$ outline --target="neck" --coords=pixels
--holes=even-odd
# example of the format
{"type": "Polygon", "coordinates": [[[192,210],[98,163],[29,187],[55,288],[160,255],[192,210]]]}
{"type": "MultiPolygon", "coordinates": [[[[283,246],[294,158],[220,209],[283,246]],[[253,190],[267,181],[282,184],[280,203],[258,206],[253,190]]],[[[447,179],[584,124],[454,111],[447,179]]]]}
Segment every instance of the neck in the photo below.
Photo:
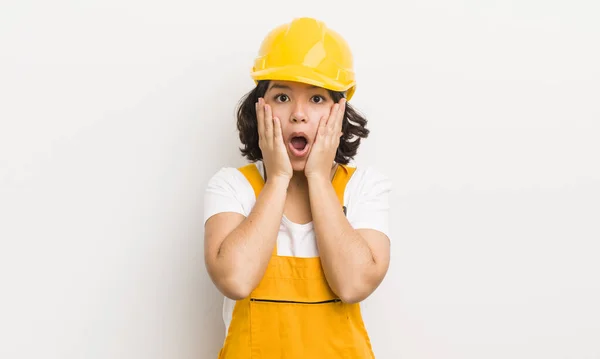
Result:
{"type": "MultiPolygon", "coordinates": [[[[294,171],[293,175],[288,186],[288,192],[308,192],[308,181],[303,171],[294,171]]],[[[337,169],[338,165],[336,164],[331,168],[330,175],[330,180],[333,180],[333,178],[337,169]]]]}
{"type": "Polygon", "coordinates": [[[293,175],[288,186],[288,192],[307,192],[308,190],[308,182],[306,176],[305,176],[303,171],[294,171],[293,175]]]}

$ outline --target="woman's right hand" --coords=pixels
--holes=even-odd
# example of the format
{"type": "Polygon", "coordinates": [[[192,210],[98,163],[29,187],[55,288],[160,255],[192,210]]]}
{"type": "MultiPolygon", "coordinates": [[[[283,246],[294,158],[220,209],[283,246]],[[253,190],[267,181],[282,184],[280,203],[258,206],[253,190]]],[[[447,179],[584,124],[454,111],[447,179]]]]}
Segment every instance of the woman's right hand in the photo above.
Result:
{"type": "Polygon", "coordinates": [[[272,116],[272,110],[270,105],[266,104],[263,98],[260,98],[256,104],[257,123],[258,127],[259,144],[262,154],[264,164],[267,174],[267,181],[272,180],[282,179],[289,182],[293,174],[291,162],[284,143],[280,119],[272,116]]]}

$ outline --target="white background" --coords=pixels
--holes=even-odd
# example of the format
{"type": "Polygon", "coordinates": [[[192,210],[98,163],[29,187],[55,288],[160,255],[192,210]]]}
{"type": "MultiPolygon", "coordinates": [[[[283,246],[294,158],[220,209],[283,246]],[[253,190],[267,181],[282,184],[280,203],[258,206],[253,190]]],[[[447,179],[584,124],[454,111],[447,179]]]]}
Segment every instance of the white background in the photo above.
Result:
{"type": "Polygon", "coordinates": [[[299,16],[317,16],[343,35],[354,49],[358,84],[353,104],[370,119],[371,136],[361,147],[356,165],[374,165],[392,178],[393,261],[385,282],[362,306],[378,359],[600,359],[600,4],[596,1],[462,1],[434,0],[393,3],[374,1],[229,2],[112,0],[2,1],[0,11],[0,358],[170,359],[215,358],[224,337],[220,296],[208,278],[203,261],[202,199],[206,182],[219,167],[243,165],[234,120],[235,104],[253,86],[248,73],[263,36],[273,27],[299,16]]]}

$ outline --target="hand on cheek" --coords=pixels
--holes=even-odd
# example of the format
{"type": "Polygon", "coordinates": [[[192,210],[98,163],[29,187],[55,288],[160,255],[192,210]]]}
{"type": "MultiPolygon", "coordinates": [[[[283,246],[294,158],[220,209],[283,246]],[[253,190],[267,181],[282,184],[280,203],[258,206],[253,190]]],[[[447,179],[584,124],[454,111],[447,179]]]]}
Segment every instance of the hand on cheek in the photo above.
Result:
{"type": "Polygon", "coordinates": [[[283,138],[281,122],[277,117],[273,115],[271,106],[265,103],[264,99],[260,98],[258,102],[255,104],[257,116],[257,123],[259,139],[259,146],[261,150],[267,174],[267,181],[282,179],[287,182],[292,177],[293,171],[292,167],[283,138]]]}
{"type": "Polygon", "coordinates": [[[310,152],[304,171],[307,178],[318,178],[329,179],[332,166],[340,141],[342,134],[342,124],[344,117],[346,100],[341,98],[340,102],[335,104],[331,109],[329,116],[325,117],[320,120],[315,140],[310,152]]]}

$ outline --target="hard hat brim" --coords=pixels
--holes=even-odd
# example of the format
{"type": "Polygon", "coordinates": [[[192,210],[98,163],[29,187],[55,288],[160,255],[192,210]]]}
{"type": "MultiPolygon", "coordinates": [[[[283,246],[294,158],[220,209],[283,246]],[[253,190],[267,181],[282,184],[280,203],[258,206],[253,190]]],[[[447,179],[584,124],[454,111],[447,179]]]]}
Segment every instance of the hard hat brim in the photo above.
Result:
{"type": "Polygon", "coordinates": [[[346,92],[346,99],[349,100],[353,95],[355,88],[355,82],[353,81],[349,83],[341,83],[319,73],[311,68],[300,66],[286,66],[251,72],[251,76],[255,82],[262,80],[274,80],[298,82],[320,87],[339,92],[346,92]]]}

